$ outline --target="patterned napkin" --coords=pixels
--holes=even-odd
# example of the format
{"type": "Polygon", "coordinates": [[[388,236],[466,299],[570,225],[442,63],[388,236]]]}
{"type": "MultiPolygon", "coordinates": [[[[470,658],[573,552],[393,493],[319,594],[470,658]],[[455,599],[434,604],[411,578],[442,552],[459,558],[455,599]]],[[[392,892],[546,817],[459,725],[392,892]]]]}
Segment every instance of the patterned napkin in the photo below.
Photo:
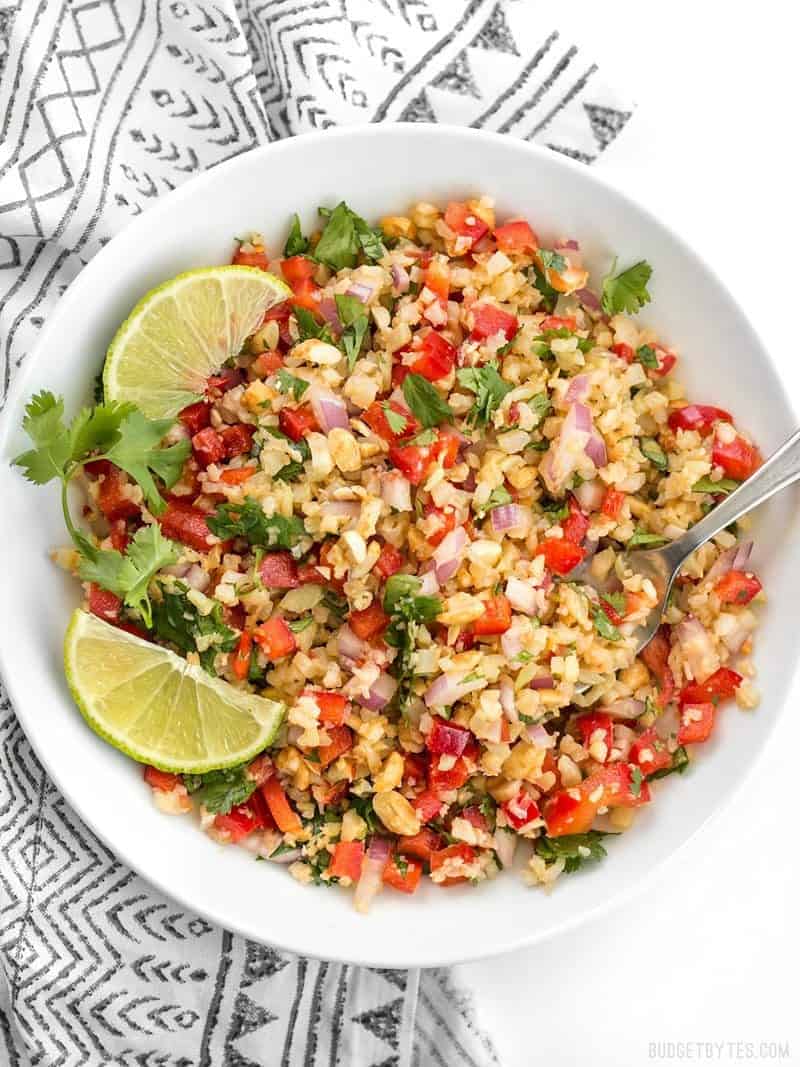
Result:
{"type": "MultiPolygon", "coordinates": [[[[541,6],[516,0],[120,0],[0,0],[0,364],[2,396],[64,288],[98,249],[156,198],[207,167],[273,139],[343,123],[388,120],[450,122],[511,133],[590,164],[621,130],[631,113],[580,50],[543,24],[541,6]]],[[[468,997],[452,987],[448,973],[359,969],[293,957],[223,931],[158,894],[95,839],[49,781],[25,739],[7,699],[0,703],[0,1064],[118,1064],[124,1067],[401,1067],[414,1062],[460,1067],[497,1064],[490,1041],[477,1030],[468,997]]]]}

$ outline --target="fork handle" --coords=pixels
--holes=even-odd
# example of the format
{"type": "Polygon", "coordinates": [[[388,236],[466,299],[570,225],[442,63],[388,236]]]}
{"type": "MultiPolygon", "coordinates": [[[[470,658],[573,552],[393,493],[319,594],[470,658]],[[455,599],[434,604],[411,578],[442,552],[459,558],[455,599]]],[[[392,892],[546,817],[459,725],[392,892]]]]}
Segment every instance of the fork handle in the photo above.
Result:
{"type": "Polygon", "coordinates": [[[800,430],[798,430],[748,479],[682,536],[664,548],[665,554],[669,554],[671,561],[676,569],[694,551],[724,528],[800,478],[800,430]]]}

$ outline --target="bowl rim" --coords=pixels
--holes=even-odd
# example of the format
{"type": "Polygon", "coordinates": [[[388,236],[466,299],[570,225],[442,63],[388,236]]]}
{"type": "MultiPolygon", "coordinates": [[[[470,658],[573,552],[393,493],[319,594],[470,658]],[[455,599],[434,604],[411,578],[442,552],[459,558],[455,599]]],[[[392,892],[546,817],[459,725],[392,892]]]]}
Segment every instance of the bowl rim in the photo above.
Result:
{"type": "MultiPolygon", "coordinates": [[[[468,139],[489,149],[497,145],[512,145],[522,153],[581,175],[583,180],[616,196],[625,210],[632,209],[669,237],[683,255],[701,269],[740,316],[747,346],[759,352],[764,369],[769,371],[788,410],[797,418],[800,409],[785,386],[772,355],[764,345],[746,313],[725,282],[672,223],[668,223],[598,170],[553,150],[504,134],[450,124],[388,122],[356,124],[302,134],[261,145],[212,167],[165,194],[102,247],[72,281],[55,306],[49,320],[11,384],[0,411],[0,454],[7,457],[10,439],[16,428],[11,416],[20,412],[28,382],[59,329],[59,324],[102,274],[107,261],[112,261],[121,234],[130,237],[168,215],[173,205],[200,189],[223,181],[229,172],[283,152],[312,151],[317,144],[335,139],[345,141],[397,136],[424,139],[434,131],[439,138],[468,139]]],[[[774,716],[756,736],[748,764],[727,790],[709,801],[703,818],[678,844],[629,883],[606,897],[540,930],[521,930],[479,950],[441,952],[436,948],[422,961],[394,956],[390,962],[369,952],[367,937],[358,950],[336,957],[321,956],[292,944],[290,936],[273,936],[268,942],[256,932],[207,906],[201,907],[159,877],[130,863],[118,843],[97,824],[92,812],[74,803],[66,777],[42,755],[35,730],[27,727],[34,718],[19,710],[25,707],[25,695],[0,640],[0,670],[16,716],[43,769],[77,814],[104,845],[155,889],[222,928],[295,954],[363,966],[419,967],[445,966],[488,958],[533,945],[567,933],[618,908],[645,889],[698,836],[705,832],[759,767],[778,721],[786,712],[787,700],[782,701],[774,716]]],[[[788,673],[789,686],[797,673],[797,660],[788,673]]]]}

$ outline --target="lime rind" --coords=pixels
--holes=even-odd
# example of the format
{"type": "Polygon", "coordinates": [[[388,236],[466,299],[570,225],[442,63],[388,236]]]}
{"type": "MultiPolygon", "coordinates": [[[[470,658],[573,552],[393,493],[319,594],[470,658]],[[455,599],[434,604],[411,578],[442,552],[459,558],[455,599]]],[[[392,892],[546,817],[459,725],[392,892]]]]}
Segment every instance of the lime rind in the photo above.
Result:
{"type": "Polygon", "coordinates": [[[80,609],[74,612],[65,636],[64,653],[65,675],[74,700],[91,729],[110,744],[137,761],[176,773],[199,773],[229,767],[253,758],[273,741],[284,717],[285,705],[233,687],[172,652],[118,628],[80,609]]]}
{"type": "Polygon", "coordinates": [[[171,417],[202,396],[207,378],[218,370],[229,358],[239,353],[245,341],[260,325],[267,310],[291,296],[291,289],[274,275],[253,267],[232,265],[196,269],[184,272],[154,288],[139,301],[117,331],[108,349],[103,372],[105,399],[132,402],[150,418],[171,417]]]}

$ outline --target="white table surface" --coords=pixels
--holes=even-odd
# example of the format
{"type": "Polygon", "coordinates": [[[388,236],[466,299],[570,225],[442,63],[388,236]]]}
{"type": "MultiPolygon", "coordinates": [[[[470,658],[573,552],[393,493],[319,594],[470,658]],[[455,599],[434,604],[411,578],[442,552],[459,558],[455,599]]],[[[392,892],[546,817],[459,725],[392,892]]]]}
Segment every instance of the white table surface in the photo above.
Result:
{"type": "MultiPolygon", "coordinates": [[[[529,950],[457,968],[458,979],[474,991],[480,1021],[493,1038],[503,1067],[630,1067],[676,1063],[800,1064],[800,875],[797,786],[800,745],[799,683],[796,677],[790,702],[763,758],[728,808],[631,902],[576,931],[529,950]],[[651,1047],[651,1042],[672,1042],[675,1047],[651,1047]]],[[[788,389],[796,394],[800,379],[797,304],[800,215],[798,208],[798,36],[800,17],[795,0],[765,0],[753,5],[712,0],[573,0],[567,13],[559,7],[546,14],[572,21],[596,56],[634,96],[639,106],[628,128],[598,164],[602,171],[687,237],[728,284],[775,355],[788,389]],[[778,340],[788,325],[793,341],[782,350],[778,340]]],[[[792,670],[793,664],[774,664],[776,670],[792,670]]]]}

